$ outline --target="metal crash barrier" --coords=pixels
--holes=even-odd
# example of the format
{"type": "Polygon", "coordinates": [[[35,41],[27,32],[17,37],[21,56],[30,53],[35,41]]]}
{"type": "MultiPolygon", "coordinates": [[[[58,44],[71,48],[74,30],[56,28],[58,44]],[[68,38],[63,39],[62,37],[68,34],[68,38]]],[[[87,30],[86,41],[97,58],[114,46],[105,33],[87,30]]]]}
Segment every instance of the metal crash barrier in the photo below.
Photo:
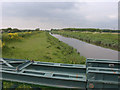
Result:
{"type": "Polygon", "coordinates": [[[91,90],[92,88],[92,90],[98,88],[103,89],[107,88],[105,89],[110,88],[115,88],[119,89],[118,88],[120,89],[120,61],[118,60],[110,60],[104,59],[106,60],[100,59],[87,59],[86,62],[86,67],[87,83],[87,88],[91,90]]]}
{"type": "Polygon", "coordinates": [[[118,60],[109,60],[87,59],[86,61],[86,65],[74,64],[53,63],[45,62],[41,62],[30,60],[13,59],[1,58],[0,61],[0,65],[2,65],[0,69],[0,73],[2,73],[2,77],[0,77],[0,79],[10,81],[25,83],[30,84],[41,85],[53,87],[66,88],[70,88],[85,89],[108,88],[119,88],[120,90],[120,61],[118,60]]]}

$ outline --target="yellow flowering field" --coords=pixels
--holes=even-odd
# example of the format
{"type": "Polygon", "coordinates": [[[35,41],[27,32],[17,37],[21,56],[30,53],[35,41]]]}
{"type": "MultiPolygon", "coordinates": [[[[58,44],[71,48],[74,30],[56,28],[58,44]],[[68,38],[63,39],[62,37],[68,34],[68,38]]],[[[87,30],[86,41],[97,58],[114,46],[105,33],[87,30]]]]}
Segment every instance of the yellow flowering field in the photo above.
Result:
{"type": "Polygon", "coordinates": [[[5,46],[5,42],[2,42],[0,39],[0,48],[3,48],[5,46]]]}

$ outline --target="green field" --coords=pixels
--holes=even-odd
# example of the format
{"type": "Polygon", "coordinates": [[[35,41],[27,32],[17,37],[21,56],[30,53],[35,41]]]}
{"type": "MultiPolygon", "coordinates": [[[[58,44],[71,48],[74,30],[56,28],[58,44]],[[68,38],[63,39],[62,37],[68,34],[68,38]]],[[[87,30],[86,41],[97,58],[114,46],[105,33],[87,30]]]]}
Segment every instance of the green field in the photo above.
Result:
{"type": "Polygon", "coordinates": [[[60,30],[56,31],[58,30],[54,31],[53,29],[52,33],[57,34],[63,35],[63,36],[75,38],[86,42],[94,44],[100,46],[107,48],[113,49],[119,51],[120,51],[120,45],[119,44],[120,38],[118,38],[120,34],[116,33],[109,33],[111,32],[107,33],[93,32],[86,32],[74,31],[70,31],[60,30]]]}
{"type": "MultiPolygon", "coordinates": [[[[21,32],[14,35],[14,33],[10,35],[11,34],[5,33],[3,35],[3,39],[2,37],[3,42],[2,51],[2,57],[7,58],[25,59],[38,61],[49,62],[63,63],[76,64],[85,64],[85,57],[81,56],[80,57],[80,53],[77,53],[76,49],[75,49],[60,41],[52,36],[47,32],[42,31],[27,33],[23,32],[21,34],[21,32]]],[[[12,82],[5,82],[3,83],[6,89],[12,86],[12,82]]],[[[22,85],[27,88],[29,87],[29,88],[31,87],[27,85],[22,85]]],[[[21,83],[19,87],[23,87],[21,85],[21,83]]]]}

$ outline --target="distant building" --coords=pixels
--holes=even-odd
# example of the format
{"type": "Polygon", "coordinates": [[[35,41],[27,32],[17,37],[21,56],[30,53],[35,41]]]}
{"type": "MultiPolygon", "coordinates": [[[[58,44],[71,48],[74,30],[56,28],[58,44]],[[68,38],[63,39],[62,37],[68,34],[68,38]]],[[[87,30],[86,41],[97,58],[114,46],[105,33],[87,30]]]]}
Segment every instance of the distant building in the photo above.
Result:
{"type": "Polygon", "coordinates": [[[12,30],[8,30],[8,33],[12,32],[10,31],[12,30]]]}
{"type": "Polygon", "coordinates": [[[3,33],[2,29],[0,29],[0,33],[3,33]]]}

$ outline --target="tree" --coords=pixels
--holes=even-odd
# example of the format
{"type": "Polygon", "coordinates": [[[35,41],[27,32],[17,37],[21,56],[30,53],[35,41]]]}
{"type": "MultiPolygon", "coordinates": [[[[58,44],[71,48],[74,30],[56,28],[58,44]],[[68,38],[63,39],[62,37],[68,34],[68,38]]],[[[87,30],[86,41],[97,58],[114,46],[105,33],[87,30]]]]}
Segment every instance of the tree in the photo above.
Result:
{"type": "Polygon", "coordinates": [[[14,32],[18,32],[21,31],[16,28],[15,28],[11,31],[14,32]]]}
{"type": "Polygon", "coordinates": [[[36,28],[35,31],[40,31],[40,29],[38,28],[36,28]]]}

